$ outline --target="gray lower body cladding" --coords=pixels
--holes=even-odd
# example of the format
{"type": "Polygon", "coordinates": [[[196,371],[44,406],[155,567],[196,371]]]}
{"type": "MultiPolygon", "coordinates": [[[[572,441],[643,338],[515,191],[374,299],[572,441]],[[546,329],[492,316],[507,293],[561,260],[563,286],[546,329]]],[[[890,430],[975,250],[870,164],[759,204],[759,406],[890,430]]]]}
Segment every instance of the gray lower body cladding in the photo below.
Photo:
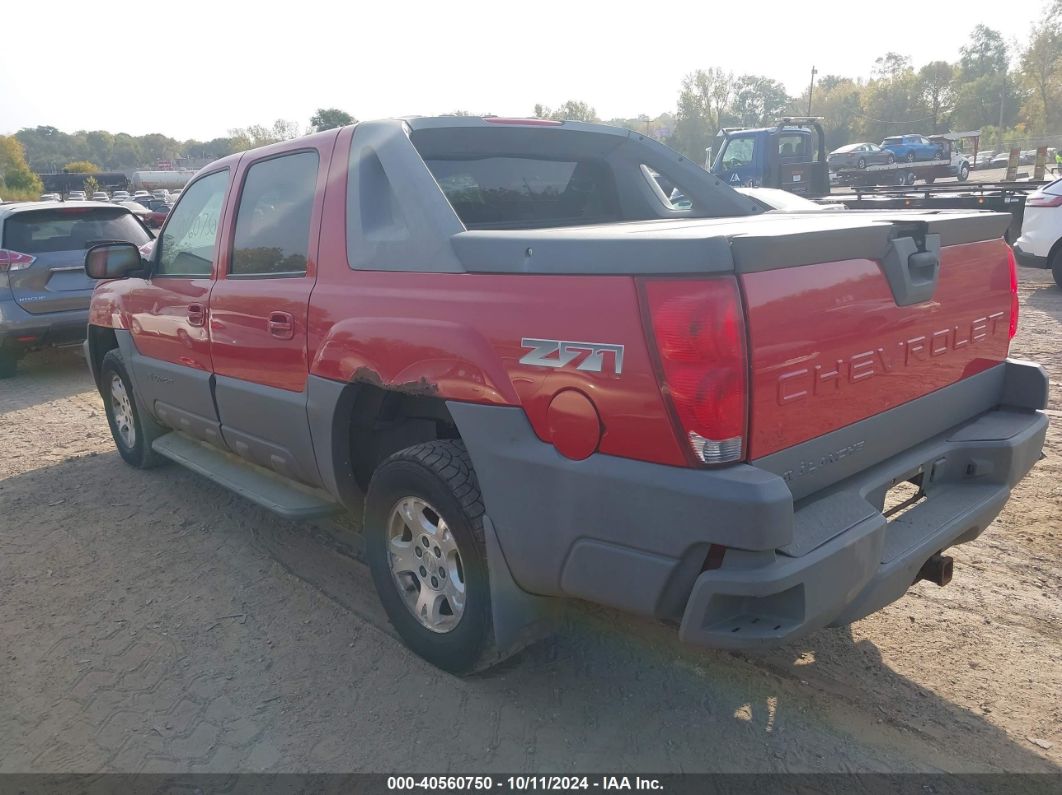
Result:
{"type": "MultiPolygon", "coordinates": [[[[981,375],[981,406],[967,400],[966,413],[945,431],[921,436],[910,445],[797,499],[782,475],[748,464],[712,470],[682,469],[596,454],[583,461],[569,461],[536,437],[520,408],[448,404],[472,457],[501,550],[517,584],[534,594],[576,597],[657,618],[679,620],[684,641],[711,647],[748,648],[787,641],[829,624],[843,624],[869,614],[903,595],[927,559],[942,549],[976,538],[1001,511],[1013,487],[1040,458],[1046,432],[1046,375],[1035,365],[1009,362],[981,375]],[[882,515],[885,493],[892,485],[919,477],[926,498],[890,522],[882,515]],[[711,544],[727,546],[721,567],[704,570],[711,544]]],[[[898,417],[886,413],[849,427],[853,435],[866,437],[897,432],[898,417]]],[[[898,408],[916,411],[929,396],[898,408]]]]}

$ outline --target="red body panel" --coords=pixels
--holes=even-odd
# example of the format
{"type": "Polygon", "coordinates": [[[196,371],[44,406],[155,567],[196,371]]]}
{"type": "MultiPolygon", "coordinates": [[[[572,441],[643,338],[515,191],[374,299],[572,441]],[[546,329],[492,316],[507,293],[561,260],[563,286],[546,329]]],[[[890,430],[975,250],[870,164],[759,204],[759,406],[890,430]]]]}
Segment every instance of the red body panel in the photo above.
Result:
{"type": "Polygon", "coordinates": [[[184,278],[166,277],[149,281],[134,279],[113,284],[118,289],[124,288],[121,303],[137,350],[145,356],[167,362],[210,372],[212,368],[209,337],[205,322],[209,297],[213,281],[208,278],[184,278]]]}
{"type": "Polygon", "coordinates": [[[319,159],[317,189],[311,215],[306,275],[277,278],[228,278],[239,195],[248,169],[271,155],[271,150],[258,157],[242,159],[237,168],[227,201],[225,216],[228,220],[223,229],[219,249],[218,278],[210,299],[210,328],[212,357],[216,374],[296,392],[304,391],[307,377],[307,307],[316,277],[318,240],[330,155],[338,132],[301,139],[296,145],[286,145],[280,151],[303,151],[316,148],[319,159]]]}
{"type": "Polygon", "coordinates": [[[750,459],[761,457],[879,413],[973,375],[1005,359],[1009,347],[1010,285],[1006,243],[1001,240],[943,248],[939,281],[933,301],[906,307],[897,306],[880,266],[872,260],[833,262],[742,276],[747,304],[751,359],[750,459]]]}
{"type": "Polygon", "coordinates": [[[564,389],[578,389],[592,400],[605,426],[598,452],[681,466],[687,464],[665,410],[641,326],[634,280],[619,276],[531,276],[401,273],[352,271],[322,245],[318,283],[310,305],[309,342],[312,374],[338,381],[361,380],[462,401],[523,406],[539,439],[551,440],[547,411],[554,396],[564,389]],[[520,364],[519,359],[529,351],[519,344],[524,337],[624,344],[622,374],[618,377],[608,365],[600,372],[520,364]],[[609,307],[607,312],[587,311],[591,296],[594,306],[609,307]]]}

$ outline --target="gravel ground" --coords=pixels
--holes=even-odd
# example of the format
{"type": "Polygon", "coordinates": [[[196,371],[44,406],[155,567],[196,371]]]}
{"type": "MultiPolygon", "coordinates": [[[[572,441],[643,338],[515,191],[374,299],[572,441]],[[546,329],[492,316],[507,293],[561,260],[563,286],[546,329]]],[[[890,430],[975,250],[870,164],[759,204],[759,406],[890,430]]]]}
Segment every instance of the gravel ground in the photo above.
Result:
{"type": "Polygon", "coordinates": [[[1044,271],[1021,271],[1022,323],[1013,353],[1043,362],[1053,377],[1048,456],[1018,488],[1003,515],[978,541],[956,549],[955,581],[946,589],[920,582],[902,601],[863,621],[760,655],[684,649],[671,629],[599,608],[571,604],[557,633],[489,674],[459,681],[408,654],[389,629],[361,562],[355,525],[288,523],[175,466],[140,473],[124,465],[113,449],[99,398],[75,352],[31,356],[17,378],[0,386],[0,772],[367,771],[442,772],[945,771],[1058,771],[1062,758],[1062,554],[1062,352],[1062,293],[1044,271]]]}

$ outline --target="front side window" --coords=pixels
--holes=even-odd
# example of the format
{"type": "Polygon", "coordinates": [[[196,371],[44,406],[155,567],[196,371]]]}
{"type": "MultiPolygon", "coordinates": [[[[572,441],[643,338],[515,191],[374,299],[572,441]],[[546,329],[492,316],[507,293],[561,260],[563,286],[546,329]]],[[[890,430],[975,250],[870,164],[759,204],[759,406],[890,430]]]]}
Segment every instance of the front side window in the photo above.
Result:
{"type": "Polygon", "coordinates": [[[317,151],[310,151],[277,157],[254,164],[247,171],[237,213],[230,276],[285,275],[301,275],[306,272],[311,219],[319,161],[317,151]]]}
{"type": "Polygon", "coordinates": [[[180,276],[197,277],[210,276],[216,252],[217,232],[227,188],[229,176],[227,169],[203,177],[184,190],[180,201],[172,211],[158,243],[158,260],[153,273],[158,276],[180,276]]]}

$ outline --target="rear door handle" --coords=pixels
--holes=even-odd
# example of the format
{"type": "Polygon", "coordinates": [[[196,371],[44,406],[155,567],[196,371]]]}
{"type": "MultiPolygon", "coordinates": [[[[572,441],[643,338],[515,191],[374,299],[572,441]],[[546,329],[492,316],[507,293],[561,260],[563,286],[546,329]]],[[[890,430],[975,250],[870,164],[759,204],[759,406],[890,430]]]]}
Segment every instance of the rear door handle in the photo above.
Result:
{"type": "Polygon", "coordinates": [[[292,339],[294,335],[294,318],[292,314],[287,312],[278,311],[270,313],[268,324],[270,334],[276,338],[286,340],[292,339]]]}
{"type": "Polygon", "coordinates": [[[190,325],[200,327],[205,326],[206,314],[203,304],[193,303],[187,306],[188,321],[190,325]]]}

